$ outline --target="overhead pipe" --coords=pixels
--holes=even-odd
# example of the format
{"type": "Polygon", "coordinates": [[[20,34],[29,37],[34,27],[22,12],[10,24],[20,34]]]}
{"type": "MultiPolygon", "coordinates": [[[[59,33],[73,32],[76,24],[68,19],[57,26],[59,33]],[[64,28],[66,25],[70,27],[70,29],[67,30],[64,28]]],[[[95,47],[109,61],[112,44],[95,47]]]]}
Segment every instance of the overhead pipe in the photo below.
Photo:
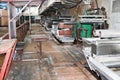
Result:
{"type": "Polygon", "coordinates": [[[67,2],[70,3],[68,2],[73,3],[77,3],[79,1],[69,0],[65,0],[62,2],[67,2]]]}
{"type": "Polygon", "coordinates": [[[99,9],[98,2],[99,1],[95,0],[97,9],[99,9]]]}
{"type": "Polygon", "coordinates": [[[42,4],[47,0],[42,0],[42,1],[38,8],[41,8],[42,4]]]}
{"type": "Polygon", "coordinates": [[[99,9],[98,2],[99,1],[95,0],[97,9],[97,14],[99,14],[99,9]]]}
{"type": "Polygon", "coordinates": [[[72,1],[67,0],[63,1],[64,3],[62,4],[66,3],[70,3],[73,4],[78,2],[74,1],[72,1]]]}
{"type": "MultiPolygon", "coordinates": [[[[76,3],[76,4],[72,6],[67,8],[68,7],[63,7],[67,9],[73,8],[80,4],[83,0],[80,0],[80,1],[76,3]]],[[[72,2],[74,1],[70,1],[68,2],[72,2]]]]}

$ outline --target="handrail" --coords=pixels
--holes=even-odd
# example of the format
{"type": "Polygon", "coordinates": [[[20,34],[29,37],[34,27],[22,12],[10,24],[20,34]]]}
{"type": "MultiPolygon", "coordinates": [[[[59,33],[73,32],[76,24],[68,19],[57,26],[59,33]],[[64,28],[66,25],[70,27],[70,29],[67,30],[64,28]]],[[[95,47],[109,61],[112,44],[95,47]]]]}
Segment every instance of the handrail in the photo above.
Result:
{"type": "Polygon", "coordinates": [[[18,25],[17,30],[26,24],[28,22],[26,22],[22,23],[19,27],[18,25]]]}
{"type": "MultiPolygon", "coordinates": [[[[17,30],[17,37],[18,41],[23,41],[25,37],[25,34],[26,36],[28,29],[29,31],[29,22],[24,22],[24,23],[19,26],[18,25],[16,32],[17,30]]],[[[8,39],[9,37],[9,33],[4,34],[1,38],[2,39],[8,39]]]]}

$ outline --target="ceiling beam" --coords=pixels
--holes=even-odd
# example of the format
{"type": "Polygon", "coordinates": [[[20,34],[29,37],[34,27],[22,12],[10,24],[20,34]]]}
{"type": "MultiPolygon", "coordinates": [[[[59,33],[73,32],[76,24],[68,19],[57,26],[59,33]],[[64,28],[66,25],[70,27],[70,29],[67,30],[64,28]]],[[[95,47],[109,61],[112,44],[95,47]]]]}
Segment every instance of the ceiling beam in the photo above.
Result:
{"type": "MultiPolygon", "coordinates": [[[[1,0],[1,2],[19,2],[23,1],[26,2],[30,0],[28,0],[1,0]]],[[[35,0],[35,1],[36,1],[37,0],[35,0]]]]}
{"type": "MultiPolygon", "coordinates": [[[[23,6],[31,0],[0,0],[2,2],[10,2],[16,6],[17,7],[19,7],[23,6]]],[[[32,0],[32,2],[28,5],[31,6],[39,6],[42,2],[43,1],[45,0],[32,0]]]]}

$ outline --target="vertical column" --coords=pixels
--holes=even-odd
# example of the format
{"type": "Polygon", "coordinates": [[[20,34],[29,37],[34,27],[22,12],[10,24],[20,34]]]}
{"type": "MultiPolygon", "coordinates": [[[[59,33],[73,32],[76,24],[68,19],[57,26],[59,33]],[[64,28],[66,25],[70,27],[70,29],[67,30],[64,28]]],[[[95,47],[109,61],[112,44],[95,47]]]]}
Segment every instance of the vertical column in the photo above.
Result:
{"type": "Polygon", "coordinates": [[[8,24],[9,28],[9,38],[11,39],[12,38],[16,38],[17,37],[16,32],[16,22],[21,15],[22,17],[22,13],[26,8],[33,0],[29,0],[29,2],[27,2],[23,8],[17,13],[17,9],[16,8],[12,3],[8,2],[8,14],[9,26],[8,24]]]}
{"type": "Polygon", "coordinates": [[[9,1],[8,3],[8,22],[9,20],[8,29],[9,35],[9,39],[16,38],[17,37],[16,32],[16,20],[14,19],[15,20],[10,20],[13,18],[13,16],[14,18],[17,13],[16,7],[14,7],[9,1]]]}
{"type": "Polygon", "coordinates": [[[30,6],[29,7],[29,23],[30,35],[31,33],[31,17],[30,6]]]}

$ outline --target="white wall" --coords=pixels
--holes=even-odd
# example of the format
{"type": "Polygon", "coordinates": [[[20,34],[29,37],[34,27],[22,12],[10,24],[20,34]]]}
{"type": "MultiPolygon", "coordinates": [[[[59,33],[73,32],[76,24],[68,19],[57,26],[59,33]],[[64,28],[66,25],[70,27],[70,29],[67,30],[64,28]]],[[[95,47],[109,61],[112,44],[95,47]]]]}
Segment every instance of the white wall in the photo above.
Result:
{"type": "MultiPolygon", "coordinates": [[[[110,29],[115,30],[120,30],[120,11],[118,12],[112,12],[112,8],[113,2],[114,1],[116,0],[111,0],[112,1],[111,8],[110,21],[110,29]]],[[[116,9],[118,7],[119,9],[120,5],[119,3],[116,8],[115,6],[116,9]]],[[[118,0],[116,1],[120,2],[120,0],[118,0]]]]}
{"type": "MultiPolygon", "coordinates": [[[[103,5],[106,9],[108,17],[109,29],[112,30],[120,30],[120,12],[112,12],[113,1],[116,1],[114,0],[103,0],[102,3],[102,7],[103,5]]],[[[116,0],[119,1],[120,1],[120,0],[116,0]]],[[[118,4],[118,6],[119,6],[119,5],[118,4]]]]}
{"type": "Polygon", "coordinates": [[[101,6],[105,7],[107,14],[108,21],[107,21],[109,25],[109,29],[111,27],[110,24],[111,22],[110,21],[111,17],[110,19],[111,15],[112,9],[112,0],[102,0],[102,5],[101,6]]]}
{"type": "Polygon", "coordinates": [[[102,0],[102,5],[101,6],[105,7],[107,13],[107,17],[110,18],[110,16],[112,9],[112,0],[102,0]]]}
{"type": "Polygon", "coordinates": [[[35,16],[35,19],[41,19],[41,17],[39,16],[35,16]]]}
{"type": "Polygon", "coordinates": [[[31,8],[28,7],[24,13],[23,14],[23,15],[28,16],[29,16],[29,12],[30,12],[30,15],[33,16],[37,16],[38,14],[38,7],[29,7],[31,8]],[[29,10],[30,10],[31,11],[29,11],[29,10]]]}

